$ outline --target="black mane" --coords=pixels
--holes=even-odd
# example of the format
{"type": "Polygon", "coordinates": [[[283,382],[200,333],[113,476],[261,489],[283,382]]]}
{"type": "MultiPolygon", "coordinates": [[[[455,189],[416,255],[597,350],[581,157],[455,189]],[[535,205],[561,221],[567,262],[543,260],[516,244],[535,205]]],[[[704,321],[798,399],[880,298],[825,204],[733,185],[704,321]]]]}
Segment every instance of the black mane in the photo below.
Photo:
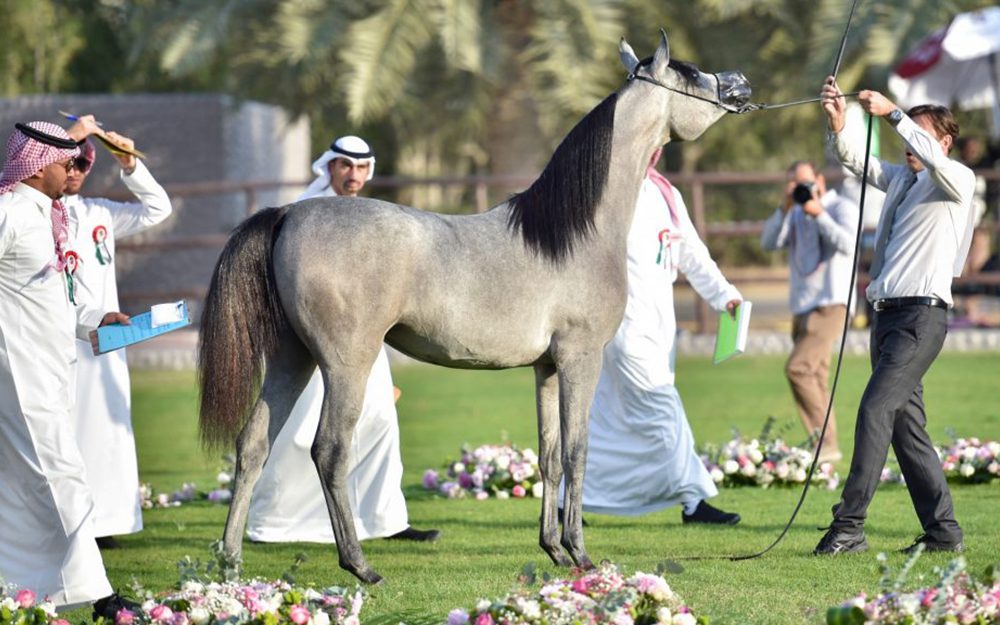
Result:
{"type": "Polygon", "coordinates": [[[605,189],[609,170],[617,93],[613,93],[599,104],[578,123],[562,141],[539,177],[528,189],[513,196],[509,201],[508,227],[518,230],[529,248],[558,264],[571,254],[577,241],[585,238],[593,231],[595,211],[605,189]]]}

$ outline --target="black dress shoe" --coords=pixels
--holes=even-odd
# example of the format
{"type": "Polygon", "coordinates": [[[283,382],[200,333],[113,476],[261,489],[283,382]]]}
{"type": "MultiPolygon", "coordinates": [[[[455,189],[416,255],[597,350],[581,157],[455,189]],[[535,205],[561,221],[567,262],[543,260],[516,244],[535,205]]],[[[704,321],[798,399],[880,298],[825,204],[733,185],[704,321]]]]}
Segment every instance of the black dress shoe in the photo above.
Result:
{"type": "Polygon", "coordinates": [[[93,609],[92,618],[95,622],[102,618],[109,623],[114,623],[118,612],[122,609],[126,609],[136,614],[141,610],[141,605],[115,593],[98,600],[93,603],[93,609]]]}
{"type": "Polygon", "coordinates": [[[685,514],[682,510],[682,519],[683,523],[688,524],[692,523],[726,525],[737,525],[741,520],[740,515],[736,513],[726,512],[714,507],[702,499],[692,515],[685,514]]]}
{"type": "Polygon", "coordinates": [[[860,553],[868,550],[868,546],[864,532],[850,532],[830,527],[827,531],[816,547],[813,552],[814,555],[834,555],[848,553],[860,553]]]}
{"type": "Polygon", "coordinates": [[[407,528],[397,533],[387,537],[388,539],[405,540],[409,540],[423,542],[434,542],[440,537],[441,533],[438,529],[420,530],[408,526],[407,528]]]}
{"type": "Polygon", "coordinates": [[[112,536],[105,536],[103,537],[97,537],[96,540],[98,547],[103,550],[112,549],[118,549],[122,547],[121,543],[120,543],[112,536]]]}
{"type": "Polygon", "coordinates": [[[923,534],[916,538],[913,544],[900,550],[902,553],[911,554],[917,550],[919,545],[923,544],[925,552],[951,552],[960,553],[965,551],[964,542],[960,540],[956,541],[941,541],[933,539],[926,534],[923,534]]]}

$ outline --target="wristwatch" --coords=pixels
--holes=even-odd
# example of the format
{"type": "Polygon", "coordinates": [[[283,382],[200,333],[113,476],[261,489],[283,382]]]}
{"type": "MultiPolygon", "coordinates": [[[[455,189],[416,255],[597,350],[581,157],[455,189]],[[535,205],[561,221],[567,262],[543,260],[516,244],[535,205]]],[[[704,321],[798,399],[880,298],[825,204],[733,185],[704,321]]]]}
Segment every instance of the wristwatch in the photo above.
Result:
{"type": "Polygon", "coordinates": [[[896,125],[903,119],[904,115],[903,111],[897,107],[890,112],[886,115],[886,119],[894,126],[896,125]]]}

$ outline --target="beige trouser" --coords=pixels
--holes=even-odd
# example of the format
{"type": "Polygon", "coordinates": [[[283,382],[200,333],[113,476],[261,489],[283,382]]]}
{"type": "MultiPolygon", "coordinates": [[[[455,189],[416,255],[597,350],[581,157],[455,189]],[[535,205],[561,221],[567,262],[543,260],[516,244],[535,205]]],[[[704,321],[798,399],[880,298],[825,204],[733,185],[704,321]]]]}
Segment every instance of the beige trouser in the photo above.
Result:
{"type": "MultiPolygon", "coordinates": [[[[790,383],[797,407],[806,430],[811,435],[821,430],[829,402],[828,385],[829,366],[831,359],[831,346],[843,331],[846,307],[842,304],[816,308],[809,312],[794,316],[792,329],[793,349],[784,369],[790,383]]],[[[831,408],[830,418],[823,444],[824,455],[838,450],[835,417],[831,408]]]]}

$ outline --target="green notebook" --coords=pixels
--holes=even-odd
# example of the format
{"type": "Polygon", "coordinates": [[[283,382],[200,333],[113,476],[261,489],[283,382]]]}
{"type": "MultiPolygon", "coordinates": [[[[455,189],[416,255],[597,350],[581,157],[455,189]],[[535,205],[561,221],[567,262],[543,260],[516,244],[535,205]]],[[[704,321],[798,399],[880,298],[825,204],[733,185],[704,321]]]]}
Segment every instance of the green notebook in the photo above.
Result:
{"type": "Polygon", "coordinates": [[[752,302],[744,301],[736,309],[735,318],[727,311],[721,311],[719,319],[719,323],[713,360],[716,365],[735,355],[745,352],[752,307],[752,302]]]}

